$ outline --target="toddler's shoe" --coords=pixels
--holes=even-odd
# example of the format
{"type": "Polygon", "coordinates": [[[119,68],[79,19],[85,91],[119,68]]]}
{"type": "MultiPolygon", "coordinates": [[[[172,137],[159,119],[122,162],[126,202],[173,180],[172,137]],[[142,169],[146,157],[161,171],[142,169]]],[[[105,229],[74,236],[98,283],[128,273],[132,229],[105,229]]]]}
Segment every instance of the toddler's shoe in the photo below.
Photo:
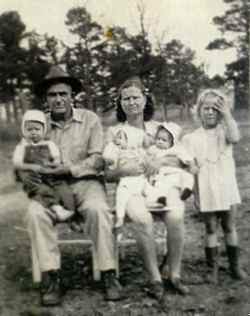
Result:
{"type": "Polygon", "coordinates": [[[193,193],[192,190],[188,189],[190,188],[185,188],[182,192],[180,197],[183,201],[189,198],[192,194],[193,193]]]}
{"type": "Polygon", "coordinates": [[[53,205],[51,208],[51,210],[55,213],[56,217],[56,220],[59,222],[64,222],[71,218],[74,214],[74,212],[69,210],[67,210],[60,205],[53,205]]]}

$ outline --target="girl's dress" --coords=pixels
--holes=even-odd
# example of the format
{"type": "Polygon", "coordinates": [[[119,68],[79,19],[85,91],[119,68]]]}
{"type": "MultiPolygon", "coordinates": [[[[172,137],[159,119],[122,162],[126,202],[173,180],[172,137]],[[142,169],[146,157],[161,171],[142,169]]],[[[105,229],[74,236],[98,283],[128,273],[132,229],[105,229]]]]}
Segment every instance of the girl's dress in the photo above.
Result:
{"type": "Polygon", "coordinates": [[[196,158],[199,168],[198,180],[200,211],[203,212],[226,211],[233,205],[241,202],[239,191],[236,178],[235,162],[234,161],[232,144],[227,139],[226,134],[226,130],[223,124],[218,124],[216,128],[210,129],[205,129],[201,127],[197,129],[192,133],[184,136],[183,143],[192,156],[196,158]]]}

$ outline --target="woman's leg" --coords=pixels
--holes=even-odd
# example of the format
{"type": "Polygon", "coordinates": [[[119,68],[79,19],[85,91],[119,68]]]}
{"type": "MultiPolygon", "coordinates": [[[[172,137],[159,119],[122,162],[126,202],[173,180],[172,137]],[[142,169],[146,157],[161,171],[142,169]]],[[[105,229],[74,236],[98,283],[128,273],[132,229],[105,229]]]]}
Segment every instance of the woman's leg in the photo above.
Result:
{"type": "Polygon", "coordinates": [[[143,197],[139,195],[135,195],[130,198],[127,207],[127,215],[132,221],[134,225],[133,226],[139,249],[142,255],[145,267],[149,274],[151,282],[157,281],[161,282],[161,277],[158,266],[156,250],[154,238],[153,233],[153,220],[151,215],[145,206],[145,202],[143,197]]]}
{"type": "Polygon", "coordinates": [[[132,220],[133,224],[134,232],[137,240],[137,244],[140,252],[142,256],[145,267],[149,274],[150,280],[149,289],[149,294],[158,300],[162,299],[164,292],[164,290],[160,273],[158,266],[156,250],[154,238],[153,233],[153,221],[152,216],[145,206],[145,201],[142,195],[135,195],[130,198],[127,207],[127,213],[128,217],[132,220]]]}
{"type": "Polygon", "coordinates": [[[181,266],[183,253],[184,243],[184,236],[185,232],[184,225],[184,203],[180,199],[180,192],[178,188],[173,188],[168,191],[168,205],[171,209],[171,211],[167,212],[164,220],[166,224],[167,230],[167,244],[168,254],[169,276],[170,280],[173,286],[182,294],[186,294],[189,292],[188,288],[181,284],[181,266]]]}
{"type": "Polygon", "coordinates": [[[235,220],[236,210],[237,212],[236,206],[233,206],[231,211],[228,211],[222,212],[221,217],[221,224],[224,232],[225,238],[226,247],[229,263],[231,274],[233,278],[241,280],[245,278],[245,273],[240,269],[239,262],[238,235],[236,229],[235,220]]]}
{"type": "Polygon", "coordinates": [[[203,213],[204,219],[205,229],[206,233],[205,238],[205,249],[206,261],[208,266],[211,270],[208,277],[208,280],[215,284],[219,283],[218,282],[218,245],[217,236],[218,220],[217,216],[215,212],[206,212],[208,213],[203,213]]]}

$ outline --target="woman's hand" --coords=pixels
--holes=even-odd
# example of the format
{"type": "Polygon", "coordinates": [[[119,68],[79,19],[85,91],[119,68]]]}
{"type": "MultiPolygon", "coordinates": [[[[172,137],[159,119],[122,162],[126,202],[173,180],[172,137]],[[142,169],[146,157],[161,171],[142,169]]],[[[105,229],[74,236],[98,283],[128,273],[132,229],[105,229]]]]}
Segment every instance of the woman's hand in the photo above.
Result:
{"type": "Polygon", "coordinates": [[[161,167],[165,166],[178,167],[178,168],[181,167],[181,163],[179,159],[174,155],[168,155],[159,159],[159,157],[157,160],[152,157],[148,157],[146,162],[145,165],[145,173],[146,177],[149,177],[154,175],[158,173],[161,167]]]}
{"type": "Polygon", "coordinates": [[[181,167],[181,162],[179,158],[175,155],[167,155],[163,157],[159,160],[161,166],[166,166],[177,167],[177,168],[181,167]]]}
{"type": "Polygon", "coordinates": [[[158,173],[161,166],[161,164],[159,160],[147,159],[147,161],[145,163],[145,171],[144,173],[147,178],[148,178],[158,173]]]}

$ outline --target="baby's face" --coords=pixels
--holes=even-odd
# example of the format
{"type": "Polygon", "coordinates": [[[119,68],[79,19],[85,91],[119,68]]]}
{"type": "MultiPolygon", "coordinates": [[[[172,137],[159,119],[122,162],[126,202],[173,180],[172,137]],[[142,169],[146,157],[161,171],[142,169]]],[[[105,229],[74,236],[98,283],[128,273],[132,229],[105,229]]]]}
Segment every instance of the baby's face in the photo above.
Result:
{"type": "Polygon", "coordinates": [[[157,135],[155,144],[158,148],[163,149],[167,149],[171,147],[172,147],[172,137],[170,133],[163,129],[159,131],[157,135]]]}
{"type": "Polygon", "coordinates": [[[127,138],[126,134],[122,131],[117,131],[119,132],[115,135],[114,139],[114,143],[118,146],[125,146],[127,143],[127,138]]]}
{"type": "Polygon", "coordinates": [[[26,122],[25,123],[25,136],[28,141],[32,141],[33,143],[37,143],[44,138],[44,127],[42,123],[34,121],[28,121],[26,122]]]}

